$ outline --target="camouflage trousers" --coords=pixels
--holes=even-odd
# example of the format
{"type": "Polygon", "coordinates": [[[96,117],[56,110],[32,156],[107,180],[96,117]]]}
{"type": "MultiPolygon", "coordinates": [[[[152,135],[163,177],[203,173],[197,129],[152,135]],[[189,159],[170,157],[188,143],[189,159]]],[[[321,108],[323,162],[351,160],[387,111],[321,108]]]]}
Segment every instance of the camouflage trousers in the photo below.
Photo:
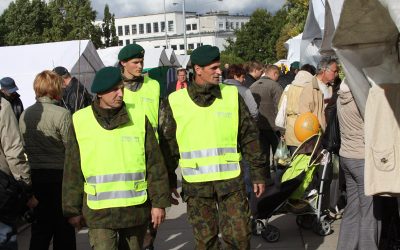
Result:
{"type": "Polygon", "coordinates": [[[145,231],[146,233],[147,224],[138,226],[120,229],[89,229],[89,239],[92,249],[97,250],[141,250],[143,242],[145,231]]]}
{"type": "Polygon", "coordinates": [[[238,249],[243,250],[250,249],[251,228],[249,204],[244,190],[242,190],[218,197],[218,196],[208,198],[200,197],[186,197],[187,204],[188,218],[189,222],[192,226],[195,240],[196,249],[200,250],[205,249],[221,249],[221,242],[219,241],[218,234],[221,233],[223,241],[224,241],[227,249],[238,249]]]}

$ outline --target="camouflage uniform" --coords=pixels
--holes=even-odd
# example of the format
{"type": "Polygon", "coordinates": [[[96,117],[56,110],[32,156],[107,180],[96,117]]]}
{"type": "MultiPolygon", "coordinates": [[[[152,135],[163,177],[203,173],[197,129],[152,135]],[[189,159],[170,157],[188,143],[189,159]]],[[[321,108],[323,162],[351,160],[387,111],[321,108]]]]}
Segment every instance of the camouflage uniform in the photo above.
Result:
{"type": "MultiPolygon", "coordinates": [[[[143,204],[134,206],[93,210],[87,207],[86,196],[83,190],[84,186],[84,177],[81,170],[80,161],[80,153],[73,126],[70,130],[67,143],[63,183],[63,194],[62,201],[64,216],[69,217],[77,216],[83,214],[85,221],[90,229],[100,229],[104,228],[113,229],[119,229],[133,227],[137,227],[142,233],[139,237],[143,242],[144,227],[150,220],[150,211],[151,207],[164,208],[170,206],[167,177],[167,172],[161,152],[151,125],[146,116],[146,134],[145,143],[146,165],[146,171],[148,186],[148,200],[143,204]]],[[[100,109],[98,99],[92,103],[92,108],[96,119],[102,127],[108,130],[114,129],[130,120],[124,104],[123,108],[116,110],[108,110],[100,109]]]]}
{"type": "MultiPolygon", "coordinates": [[[[196,249],[219,249],[221,245],[218,239],[219,227],[222,237],[229,249],[250,249],[250,212],[248,202],[246,196],[242,169],[240,177],[227,180],[196,183],[189,183],[183,180],[183,198],[187,203],[189,221],[193,227],[194,235],[196,243],[196,249]]],[[[246,105],[239,95],[239,116],[238,143],[241,152],[251,165],[250,172],[253,183],[265,183],[265,174],[266,156],[262,153],[258,139],[258,130],[256,125],[250,115],[246,105]]],[[[161,105],[160,128],[160,143],[168,169],[171,188],[177,187],[177,177],[174,170],[178,167],[179,156],[179,151],[176,139],[176,123],[170,106],[168,100],[164,100],[161,105]]],[[[222,98],[221,92],[218,85],[208,85],[202,86],[195,84],[188,85],[188,93],[193,102],[202,107],[207,107],[211,105],[216,98],[222,98]]]]}
{"type": "MultiPolygon", "coordinates": [[[[126,88],[134,92],[139,91],[142,86],[144,81],[144,77],[142,76],[136,78],[130,79],[126,78],[124,74],[123,73],[123,68],[121,74],[123,81],[125,89],[126,88]]],[[[144,249],[151,249],[153,248],[153,244],[155,240],[157,232],[157,230],[152,227],[151,222],[150,223],[147,228],[143,246],[144,249]]],[[[152,126],[155,127],[155,125],[152,126]]]]}

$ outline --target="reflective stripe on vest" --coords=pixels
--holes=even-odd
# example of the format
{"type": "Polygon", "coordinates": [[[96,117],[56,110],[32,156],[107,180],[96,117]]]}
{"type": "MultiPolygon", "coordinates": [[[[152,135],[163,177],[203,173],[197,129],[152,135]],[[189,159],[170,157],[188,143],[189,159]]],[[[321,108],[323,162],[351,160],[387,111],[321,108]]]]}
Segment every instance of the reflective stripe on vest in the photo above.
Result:
{"type": "Polygon", "coordinates": [[[239,119],[238,114],[238,92],[236,87],[222,84],[220,86],[222,95],[221,99],[217,98],[211,106],[207,107],[200,107],[192,101],[186,89],[182,89],[172,93],[168,97],[174,118],[177,124],[176,137],[180,152],[180,156],[179,165],[181,168],[183,178],[188,182],[203,182],[230,179],[239,176],[240,172],[239,162],[242,156],[237,151],[237,140],[239,119]]]}
{"type": "Polygon", "coordinates": [[[153,79],[148,76],[144,76],[144,81],[141,88],[137,91],[132,91],[126,88],[124,90],[124,102],[126,102],[128,113],[130,109],[130,105],[140,105],[144,107],[146,116],[147,116],[156,134],[157,139],[159,137],[157,132],[158,128],[158,113],[159,109],[160,87],[159,82],[153,79]]]}
{"type": "Polygon", "coordinates": [[[84,190],[87,195],[87,204],[90,209],[102,209],[107,208],[132,206],[142,204],[147,200],[147,191],[145,153],[144,145],[145,139],[145,116],[142,108],[132,108],[129,114],[131,121],[112,130],[107,130],[101,127],[95,118],[91,106],[89,106],[74,113],[73,118],[73,122],[81,156],[81,167],[85,180],[84,190]]]}

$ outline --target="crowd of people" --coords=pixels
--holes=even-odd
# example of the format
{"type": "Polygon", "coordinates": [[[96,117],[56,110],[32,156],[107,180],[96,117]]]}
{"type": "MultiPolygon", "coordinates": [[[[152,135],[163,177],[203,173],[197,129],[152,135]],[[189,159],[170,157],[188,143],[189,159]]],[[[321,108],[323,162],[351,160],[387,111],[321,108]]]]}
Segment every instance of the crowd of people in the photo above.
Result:
{"type": "MultiPolygon", "coordinates": [[[[187,69],[177,69],[177,81],[167,87],[167,97],[161,98],[159,83],[142,72],[145,51],[140,45],[131,44],[122,48],[118,55],[119,67],[106,67],[97,72],[89,91],[62,66],[39,73],[34,80],[33,87],[37,102],[24,110],[13,79],[6,77],[0,80],[2,90],[0,116],[0,170],[10,179],[15,179],[24,194],[18,202],[11,203],[12,199],[1,193],[1,197],[10,201],[0,203],[0,249],[17,249],[16,236],[17,221],[21,213],[32,216],[30,250],[47,249],[52,241],[54,249],[76,249],[75,228],[89,227],[89,241],[92,249],[153,249],[158,227],[166,218],[165,208],[178,204],[178,197],[187,204],[188,221],[192,225],[196,249],[222,249],[221,237],[227,249],[250,249],[253,211],[248,200],[257,201],[274,181],[273,175],[277,168],[272,158],[280,140],[284,140],[292,154],[302,143],[295,134],[295,122],[299,115],[309,112],[316,116],[322,133],[332,130],[334,124],[341,140],[339,147],[326,148],[332,153],[340,156],[340,167],[345,185],[338,187],[348,195],[340,230],[338,249],[376,249],[380,248],[385,225],[382,221],[384,211],[382,198],[364,195],[364,147],[363,122],[348,86],[339,79],[340,64],[335,58],[322,58],[317,67],[293,61],[288,72],[277,66],[251,62],[244,65],[225,65],[221,68],[219,48],[207,45],[197,47],[190,56],[193,80],[188,82],[187,69]],[[278,126],[275,122],[281,108],[284,115],[284,126],[278,126]],[[182,192],[178,192],[178,178],[175,171],[179,166],[182,177],[182,192]]],[[[324,209],[338,213],[338,197],[330,197],[324,209]]],[[[324,136],[324,140],[330,142],[339,138],[324,136]]]]}

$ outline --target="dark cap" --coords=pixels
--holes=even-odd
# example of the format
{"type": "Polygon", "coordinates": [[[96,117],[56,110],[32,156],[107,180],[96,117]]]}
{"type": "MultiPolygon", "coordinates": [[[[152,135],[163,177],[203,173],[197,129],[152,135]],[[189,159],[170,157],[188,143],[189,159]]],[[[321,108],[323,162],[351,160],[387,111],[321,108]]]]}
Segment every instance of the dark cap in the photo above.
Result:
{"type": "Polygon", "coordinates": [[[13,93],[17,91],[18,89],[18,88],[15,83],[15,82],[12,78],[8,77],[5,77],[0,80],[1,89],[7,90],[8,93],[13,93]]]}
{"type": "Polygon", "coordinates": [[[127,45],[121,49],[118,55],[118,60],[121,61],[125,61],[134,58],[143,58],[144,56],[145,51],[142,46],[141,46],[137,44],[131,44],[127,45]]]}
{"type": "Polygon", "coordinates": [[[112,89],[116,86],[120,84],[122,80],[121,71],[119,68],[115,67],[105,67],[98,71],[96,74],[91,87],[91,92],[96,93],[101,93],[106,92],[112,89]]]}
{"type": "Polygon", "coordinates": [[[63,76],[69,74],[68,70],[64,67],[60,66],[58,66],[54,68],[53,71],[54,72],[58,74],[59,76],[63,76]]]}
{"type": "Polygon", "coordinates": [[[296,69],[300,69],[300,65],[299,61],[295,61],[291,63],[290,66],[292,68],[296,69]]]}
{"type": "Polygon", "coordinates": [[[192,66],[197,65],[201,66],[205,66],[212,63],[212,62],[217,61],[220,59],[220,53],[218,47],[215,46],[205,45],[197,48],[193,51],[190,57],[192,66]]]}

